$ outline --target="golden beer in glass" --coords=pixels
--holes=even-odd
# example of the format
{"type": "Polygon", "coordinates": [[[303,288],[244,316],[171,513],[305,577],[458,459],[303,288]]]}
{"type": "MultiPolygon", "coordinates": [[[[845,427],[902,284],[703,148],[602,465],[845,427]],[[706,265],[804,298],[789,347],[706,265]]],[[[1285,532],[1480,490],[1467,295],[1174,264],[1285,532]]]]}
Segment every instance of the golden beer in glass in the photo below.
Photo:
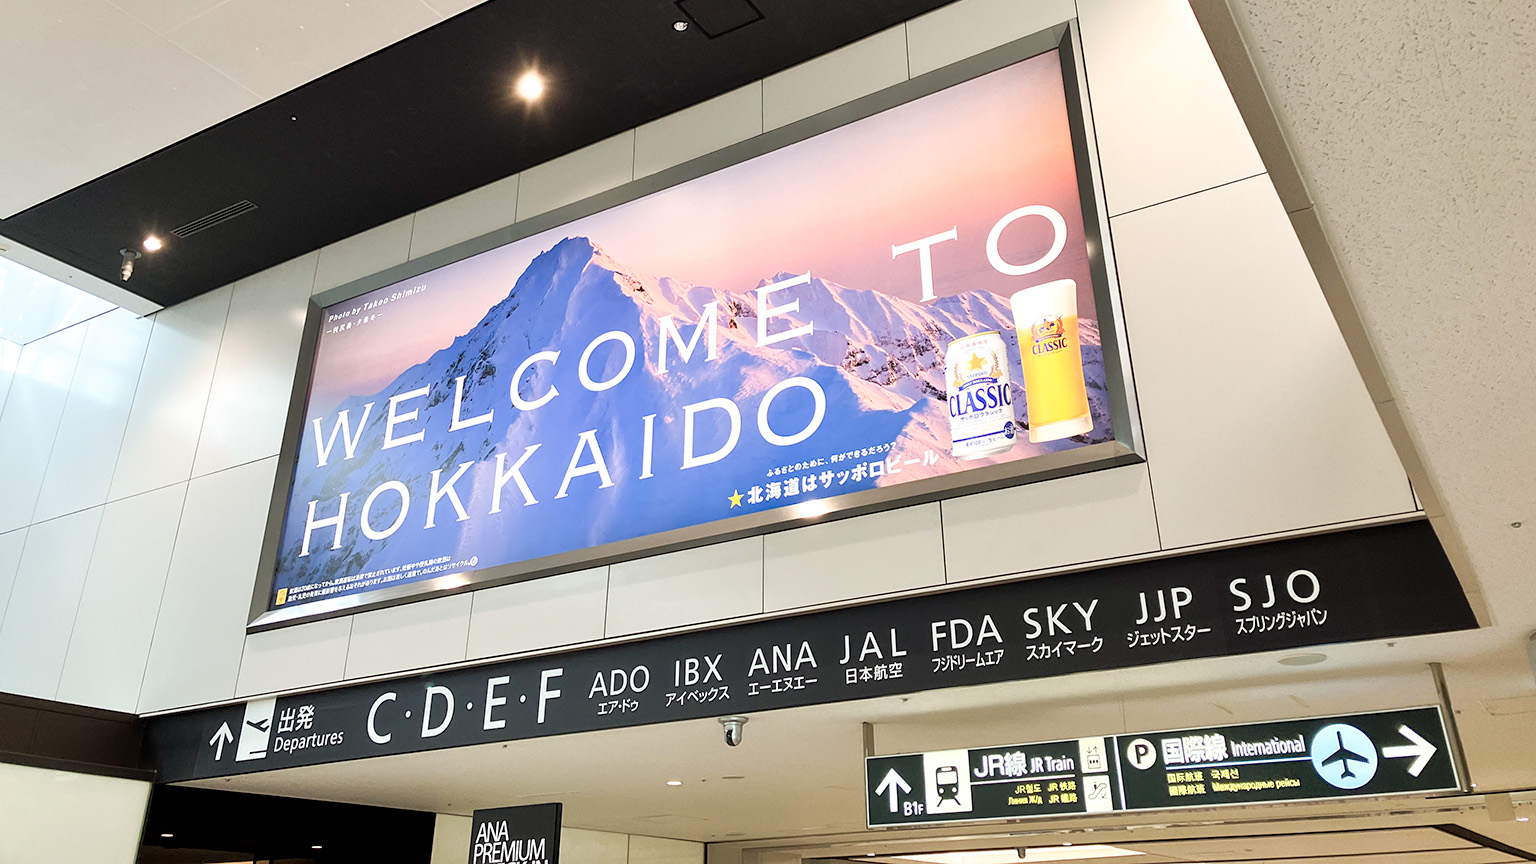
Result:
{"type": "Polygon", "coordinates": [[[1094,428],[1086,391],[1077,312],[1075,280],[1066,279],[1046,283],[1019,291],[1012,295],[1010,302],[1017,331],[1025,389],[1029,441],[1037,443],[1057,440],[1089,432],[1094,428]]]}

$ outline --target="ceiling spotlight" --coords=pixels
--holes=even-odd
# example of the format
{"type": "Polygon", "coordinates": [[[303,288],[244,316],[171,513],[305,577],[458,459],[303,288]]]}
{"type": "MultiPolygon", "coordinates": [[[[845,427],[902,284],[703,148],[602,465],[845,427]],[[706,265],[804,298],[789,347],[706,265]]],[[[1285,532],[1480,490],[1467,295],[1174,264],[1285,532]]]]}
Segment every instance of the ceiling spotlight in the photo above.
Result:
{"type": "Polygon", "coordinates": [[[159,837],[168,839],[174,837],[174,834],[170,833],[161,833],[159,837]]]}
{"type": "Polygon", "coordinates": [[[311,849],[318,850],[322,849],[324,847],[321,845],[316,844],[318,845],[313,845],[312,844],[311,849]]]}
{"type": "Polygon", "coordinates": [[[128,248],[123,248],[119,250],[122,257],[120,268],[121,280],[127,282],[133,274],[135,261],[142,257],[141,253],[134,249],[128,248]]]}
{"type": "Polygon", "coordinates": [[[675,787],[683,785],[683,781],[679,780],[667,780],[666,785],[675,787]]]}
{"type": "Polygon", "coordinates": [[[689,27],[689,22],[684,20],[678,20],[672,25],[674,30],[678,32],[685,32],[689,27]]]}
{"type": "Polygon", "coordinates": [[[516,92],[519,97],[530,102],[536,101],[543,96],[545,85],[544,79],[535,71],[529,70],[518,79],[515,86],[516,92]]]}
{"type": "Polygon", "coordinates": [[[146,252],[156,252],[163,248],[163,242],[156,235],[149,235],[142,241],[142,246],[146,252]]]}

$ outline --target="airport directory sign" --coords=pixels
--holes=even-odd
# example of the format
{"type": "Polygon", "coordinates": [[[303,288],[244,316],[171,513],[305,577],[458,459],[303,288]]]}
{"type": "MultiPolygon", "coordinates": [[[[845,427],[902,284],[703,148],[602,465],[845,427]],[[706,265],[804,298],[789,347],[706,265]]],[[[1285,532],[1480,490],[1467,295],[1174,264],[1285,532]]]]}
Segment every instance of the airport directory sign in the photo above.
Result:
{"type": "Polygon", "coordinates": [[[1089,153],[1072,57],[1063,46],[798,141],[775,137],[769,152],[631,200],[310,311],[304,391],[284,435],[281,499],[274,506],[254,612],[256,628],[465,588],[534,578],[809,522],[1139,460],[1089,153]]]}
{"type": "Polygon", "coordinates": [[[1440,708],[1424,707],[1351,715],[1093,737],[1062,741],[865,758],[867,823],[871,828],[1035,817],[1454,791],[1460,784],[1440,708]]]}
{"type": "MultiPolygon", "coordinates": [[[[312,692],[262,698],[154,719],[148,735],[154,762],[166,782],[547,736],[741,714],[1097,670],[1473,628],[1476,621],[1428,522],[1419,520],[1087,570],[1066,578],[1025,579],[538,656],[507,659],[312,692]]],[[[1082,761],[1070,750],[1027,755],[1082,761]]]]}

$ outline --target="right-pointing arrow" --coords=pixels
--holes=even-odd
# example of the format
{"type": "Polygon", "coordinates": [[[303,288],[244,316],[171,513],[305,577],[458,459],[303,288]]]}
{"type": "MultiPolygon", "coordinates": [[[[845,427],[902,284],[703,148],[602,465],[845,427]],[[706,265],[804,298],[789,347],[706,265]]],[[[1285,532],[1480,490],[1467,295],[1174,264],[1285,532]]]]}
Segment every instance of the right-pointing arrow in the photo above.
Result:
{"type": "Polygon", "coordinates": [[[1397,730],[1412,743],[1407,745],[1398,745],[1383,747],[1382,754],[1387,758],[1401,758],[1416,757],[1414,762],[1408,766],[1408,773],[1415,778],[1420,774],[1430,759],[1437,751],[1436,747],[1405,724],[1397,730]]]}
{"type": "Polygon", "coordinates": [[[890,800],[889,808],[892,813],[898,812],[899,794],[910,792],[912,787],[897,773],[896,769],[891,768],[874,791],[876,796],[884,794],[888,791],[890,800]]]}

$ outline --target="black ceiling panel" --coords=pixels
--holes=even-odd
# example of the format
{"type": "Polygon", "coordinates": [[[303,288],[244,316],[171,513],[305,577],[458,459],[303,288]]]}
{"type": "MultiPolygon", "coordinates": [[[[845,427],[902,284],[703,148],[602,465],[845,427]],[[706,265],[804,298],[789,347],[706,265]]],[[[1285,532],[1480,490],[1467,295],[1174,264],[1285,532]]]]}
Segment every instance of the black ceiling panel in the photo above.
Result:
{"type": "Polygon", "coordinates": [[[0,223],[1,233],[108,281],[118,279],[119,251],[152,233],[167,239],[166,249],[139,261],[128,289],[164,306],[175,303],[769,75],[943,5],[950,0],[753,0],[762,18],[714,39],[696,27],[675,31],[680,9],[672,0],[491,0],[368,57],[0,223]],[[537,67],[548,83],[545,98],[531,108],[512,96],[512,82],[528,67],[537,67]],[[183,239],[170,231],[243,201],[255,206],[183,239]]]}
{"type": "Polygon", "coordinates": [[[762,19],[762,12],[749,0],[674,0],[677,6],[687,19],[698,26],[711,38],[721,36],[762,19]]]}

